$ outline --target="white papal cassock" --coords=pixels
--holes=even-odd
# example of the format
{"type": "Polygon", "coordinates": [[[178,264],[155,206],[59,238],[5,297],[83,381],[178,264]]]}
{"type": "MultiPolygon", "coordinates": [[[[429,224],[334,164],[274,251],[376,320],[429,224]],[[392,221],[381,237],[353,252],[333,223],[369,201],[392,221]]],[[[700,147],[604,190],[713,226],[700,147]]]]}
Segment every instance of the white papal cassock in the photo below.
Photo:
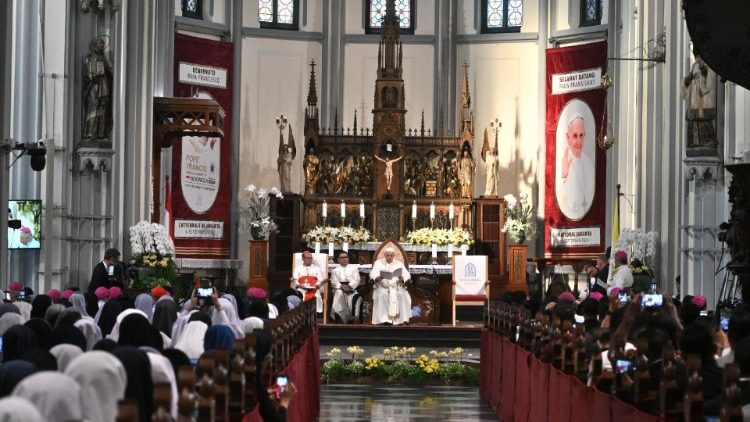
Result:
{"type": "MultiPolygon", "coordinates": [[[[411,306],[411,298],[406,288],[398,283],[398,277],[390,279],[383,279],[379,282],[375,282],[373,294],[372,324],[377,324],[390,323],[397,325],[404,323],[408,323],[412,315],[411,306]]],[[[382,271],[395,271],[400,268],[405,282],[410,280],[410,275],[402,262],[394,259],[389,265],[384,257],[374,262],[370,275],[371,280],[375,280],[380,276],[382,271]]]]}
{"type": "Polygon", "coordinates": [[[360,282],[360,278],[358,266],[350,264],[346,266],[340,266],[333,269],[330,276],[331,287],[334,289],[334,295],[332,307],[332,314],[338,315],[343,322],[348,322],[359,316],[356,302],[359,297],[355,291],[348,293],[341,290],[342,283],[347,283],[352,289],[356,289],[360,282]]]}
{"type": "Polygon", "coordinates": [[[562,184],[557,188],[561,190],[557,193],[560,209],[568,219],[579,220],[583,218],[587,213],[593,200],[595,185],[595,173],[594,166],[591,161],[587,156],[582,154],[578,159],[570,154],[571,160],[568,177],[562,180],[562,184]]]}
{"type": "Polygon", "coordinates": [[[299,265],[294,269],[291,287],[300,291],[303,295],[304,300],[308,300],[312,290],[304,288],[302,287],[315,287],[315,291],[314,295],[316,300],[316,313],[323,313],[323,305],[320,291],[320,287],[324,279],[323,273],[320,268],[315,265],[305,266],[307,265],[299,265]],[[315,283],[313,284],[306,283],[304,282],[310,280],[309,277],[315,277],[315,283]]]}

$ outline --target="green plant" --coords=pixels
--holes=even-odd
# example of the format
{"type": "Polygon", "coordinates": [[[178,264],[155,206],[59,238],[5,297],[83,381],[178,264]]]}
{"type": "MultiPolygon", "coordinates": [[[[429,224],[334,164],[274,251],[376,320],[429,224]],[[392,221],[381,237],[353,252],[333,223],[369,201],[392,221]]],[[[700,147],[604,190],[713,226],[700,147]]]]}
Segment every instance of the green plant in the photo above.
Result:
{"type": "Polygon", "coordinates": [[[362,362],[358,361],[354,361],[346,365],[346,371],[347,375],[353,377],[357,378],[362,377],[365,373],[365,366],[362,362]]]}
{"type": "Polygon", "coordinates": [[[347,372],[346,366],[341,360],[337,359],[333,359],[324,363],[321,372],[321,382],[328,384],[332,381],[342,378],[347,372]]]}

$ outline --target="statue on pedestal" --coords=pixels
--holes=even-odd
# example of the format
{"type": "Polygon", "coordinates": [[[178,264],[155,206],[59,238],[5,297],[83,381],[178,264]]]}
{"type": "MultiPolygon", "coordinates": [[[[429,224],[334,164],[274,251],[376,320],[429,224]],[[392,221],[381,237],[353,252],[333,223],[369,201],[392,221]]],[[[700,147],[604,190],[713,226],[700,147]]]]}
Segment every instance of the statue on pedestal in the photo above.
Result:
{"type": "Polygon", "coordinates": [[[472,197],[472,181],[475,171],[476,164],[468,149],[464,149],[462,153],[462,157],[459,163],[459,176],[461,187],[461,197],[469,198],[472,197]]]}
{"type": "Polygon", "coordinates": [[[492,146],[490,146],[488,131],[485,127],[483,147],[481,154],[487,168],[486,173],[485,191],[483,196],[497,196],[497,173],[499,165],[499,160],[497,146],[497,136],[499,129],[502,125],[497,118],[489,124],[489,128],[494,134],[494,142],[492,146]]]}
{"type": "Polygon", "coordinates": [[[283,139],[283,130],[286,125],[286,120],[282,113],[281,117],[276,120],[280,130],[279,147],[279,155],[277,161],[277,168],[279,175],[281,192],[285,193],[291,193],[291,169],[293,161],[296,157],[296,148],[292,131],[291,124],[288,128],[288,140],[287,144],[284,144],[283,139]]]}
{"type": "Polygon", "coordinates": [[[315,153],[314,147],[310,146],[304,160],[303,165],[305,173],[305,195],[314,195],[316,191],[316,185],[320,176],[321,165],[320,158],[315,153]]]}
{"type": "Polygon", "coordinates": [[[85,56],[83,81],[84,85],[83,106],[84,120],[83,137],[90,139],[108,139],[112,126],[111,90],[112,84],[112,64],[108,59],[105,53],[108,37],[100,36],[91,41],[89,47],[91,52],[85,56]]]}
{"type": "Polygon", "coordinates": [[[684,78],[680,96],[687,101],[686,119],[688,124],[687,148],[702,148],[715,149],[718,144],[714,123],[716,117],[715,98],[715,73],[707,67],[700,55],[696,54],[695,61],[692,65],[689,74],[684,78]]]}

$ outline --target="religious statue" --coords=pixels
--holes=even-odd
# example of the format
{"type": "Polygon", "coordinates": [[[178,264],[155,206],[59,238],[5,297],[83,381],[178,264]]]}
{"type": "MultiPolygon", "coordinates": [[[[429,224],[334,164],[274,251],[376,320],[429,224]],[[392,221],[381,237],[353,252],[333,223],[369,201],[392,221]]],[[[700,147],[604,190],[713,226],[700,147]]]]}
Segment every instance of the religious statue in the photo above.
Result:
{"type": "Polygon", "coordinates": [[[714,84],[715,86],[715,73],[707,67],[700,55],[696,54],[689,74],[684,78],[681,90],[682,98],[687,101],[686,119],[688,124],[688,131],[687,148],[716,148],[718,143],[714,126],[714,121],[716,117],[714,84]]]}
{"type": "Polygon", "coordinates": [[[320,177],[321,165],[320,158],[315,154],[314,147],[310,146],[304,160],[303,164],[305,175],[305,195],[314,195],[316,191],[316,185],[320,177]]]}
{"type": "Polygon", "coordinates": [[[390,192],[393,174],[392,164],[404,158],[400,155],[397,159],[386,159],[380,158],[376,153],[375,158],[385,164],[385,170],[384,174],[386,181],[386,187],[388,192],[390,192]]]}
{"type": "Polygon", "coordinates": [[[499,159],[497,149],[497,134],[502,124],[496,119],[490,123],[490,129],[494,132],[495,138],[493,146],[490,146],[489,136],[487,128],[485,128],[484,135],[484,140],[481,155],[486,164],[486,179],[484,196],[497,196],[497,173],[499,165],[499,159]]]}
{"type": "Polygon", "coordinates": [[[472,181],[476,166],[475,162],[468,149],[464,149],[462,153],[462,157],[459,163],[459,176],[461,187],[461,197],[470,198],[472,195],[472,181]]]}
{"type": "Polygon", "coordinates": [[[447,197],[457,197],[460,193],[459,170],[457,160],[458,159],[454,158],[446,166],[446,182],[444,194],[447,197]]]}
{"type": "Polygon", "coordinates": [[[83,108],[85,119],[83,137],[90,139],[103,139],[108,138],[112,127],[111,89],[112,83],[112,65],[105,54],[107,36],[99,36],[89,43],[90,53],[85,56],[83,81],[84,85],[83,108]]]}
{"type": "Polygon", "coordinates": [[[296,157],[296,149],[293,135],[291,125],[289,125],[288,134],[288,142],[285,146],[283,142],[283,137],[280,132],[279,145],[279,156],[277,160],[277,168],[280,179],[280,188],[283,193],[291,193],[291,169],[293,161],[296,157]]]}

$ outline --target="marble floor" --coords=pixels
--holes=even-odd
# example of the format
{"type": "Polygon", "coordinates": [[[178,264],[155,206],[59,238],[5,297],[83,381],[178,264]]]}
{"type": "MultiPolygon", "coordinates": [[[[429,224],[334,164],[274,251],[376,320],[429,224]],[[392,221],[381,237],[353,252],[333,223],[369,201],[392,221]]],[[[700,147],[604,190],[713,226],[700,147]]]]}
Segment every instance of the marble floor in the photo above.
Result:
{"type": "Polygon", "coordinates": [[[454,421],[458,422],[491,421],[498,421],[498,418],[488,404],[480,399],[478,387],[456,387],[440,386],[420,387],[345,385],[322,385],[319,422],[349,422],[360,421],[381,422],[454,421]]]}

